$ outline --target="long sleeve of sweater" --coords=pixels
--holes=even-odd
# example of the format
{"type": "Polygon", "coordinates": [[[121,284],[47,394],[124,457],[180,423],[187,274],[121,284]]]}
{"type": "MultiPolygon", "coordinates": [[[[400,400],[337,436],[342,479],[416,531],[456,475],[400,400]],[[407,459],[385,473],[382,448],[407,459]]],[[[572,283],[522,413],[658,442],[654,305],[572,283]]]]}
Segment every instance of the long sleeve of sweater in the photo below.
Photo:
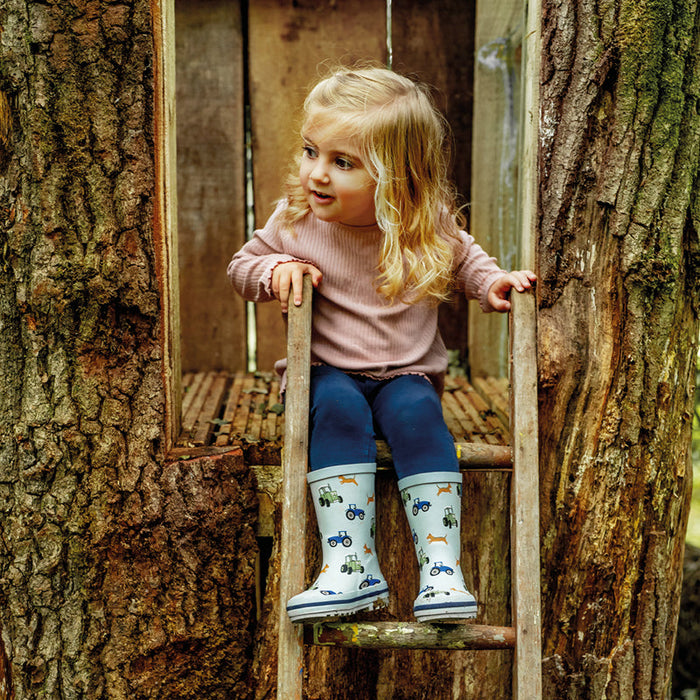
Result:
{"type": "MultiPolygon", "coordinates": [[[[279,225],[282,203],[265,226],[234,256],[228,267],[228,275],[234,287],[245,299],[264,302],[273,298],[270,287],[272,272],[279,263],[295,260],[313,263],[323,274],[323,280],[314,294],[312,347],[312,361],[326,363],[347,371],[364,373],[374,377],[385,378],[402,373],[424,374],[434,380],[445,371],[447,364],[446,350],[437,326],[437,306],[429,303],[408,304],[398,301],[389,304],[376,290],[377,265],[383,235],[376,226],[354,227],[320,221],[310,214],[297,223],[293,234],[279,225]]],[[[487,298],[489,286],[505,272],[474,241],[470,235],[461,232],[461,244],[456,246],[454,266],[456,287],[469,298],[478,300],[483,311],[491,311],[487,298]]]]}
{"type": "Polygon", "coordinates": [[[246,300],[256,302],[266,302],[274,299],[271,288],[272,273],[275,267],[281,263],[295,261],[312,262],[297,257],[286,252],[285,238],[291,237],[291,233],[283,229],[279,223],[280,205],[263,229],[255,231],[253,238],[234,255],[228,266],[228,276],[235,290],[246,300]]]}

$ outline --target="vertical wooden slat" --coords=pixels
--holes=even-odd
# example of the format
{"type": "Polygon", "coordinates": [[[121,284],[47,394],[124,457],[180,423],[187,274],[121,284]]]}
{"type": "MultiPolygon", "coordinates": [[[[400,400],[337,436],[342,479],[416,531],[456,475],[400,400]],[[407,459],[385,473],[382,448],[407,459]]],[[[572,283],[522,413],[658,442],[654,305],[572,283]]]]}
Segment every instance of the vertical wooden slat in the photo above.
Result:
{"type": "Polygon", "coordinates": [[[436,104],[449,122],[453,139],[453,160],[449,174],[465,201],[468,201],[472,172],[470,160],[471,147],[474,56],[475,2],[460,0],[434,0],[422,3],[411,0],[392,0],[392,37],[394,69],[428,84],[433,88],[436,104]]]}
{"type": "MultiPolygon", "coordinates": [[[[416,78],[433,87],[436,103],[446,117],[451,128],[453,153],[450,176],[458,190],[463,204],[469,203],[472,174],[471,149],[473,87],[475,4],[474,0],[433,0],[429,2],[416,2],[412,0],[392,0],[392,26],[393,66],[398,71],[416,78]]],[[[456,298],[452,303],[442,305],[440,312],[440,328],[447,347],[459,351],[461,360],[466,358],[468,338],[467,315],[468,304],[464,298],[456,298]]],[[[464,212],[469,215],[469,207],[464,212]]]]}
{"type": "Polygon", "coordinates": [[[230,372],[246,368],[246,339],[244,303],[232,290],[226,277],[226,263],[245,240],[243,44],[240,4],[226,0],[176,0],[177,66],[178,216],[182,329],[182,362],[184,369],[202,371],[226,369],[230,372]]]}
{"type": "Polygon", "coordinates": [[[538,700],[541,696],[541,641],[539,519],[538,431],[537,400],[536,327],[536,318],[534,294],[514,295],[511,316],[512,393],[511,401],[513,464],[511,507],[511,566],[513,585],[513,611],[516,640],[513,686],[515,700],[538,700]]]}
{"type": "MultiPolygon", "coordinates": [[[[511,316],[512,369],[511,376],[514,470],[519,476],[513,479],[512,515],[513,526],[517,525],[516,538],[512,546],[513,570],[529,574],[529,581],[522,581],[514,588],[518,593],[513,602],[516,625],[516,644],[514,678],[514,700],[538,700],[542,696],[540,555],[539,538],[539,461],[536,296],[530,293],[523,295],[513,295],[513,309],[511,316]]],[[[523,45],[523,79],[521,117],[521,178],[519,190],[520,230],[520,256],[523,267],[536,269],[538,222],[540,104],[541,16],[540,0],[526,0],[524,18],[525,29],[523,45]]]]}
{"type": "Polygon", "coordinates": [[[306,276],[302,306],[290,306],[288,322],[286,409],[287,413],[283,456],[281,556],[280,561],[280,583],[277,698],[293,700],[301,700],[303,676],[303,625],[293,625],[286,613],[286,604],[290,597],[303,591],[305,568],[306,507],[306,477],[308,456],[308,429],[312,292],[311,279],[306,276]]]}
{"type": "MultiPolygon", "coordinates": [[[[518,143],[520,99],[520,66],[519,55],[522,38],[523,0],[506,0],[496,3],[485,0],[477,0],[477,11],[474,83],[474,113],[472,167],[476,176],[472,178],[471,199],[471,230],[479,242],[506,270],[517,267],[517,239],[518,143]]],[[[507,372],[507,318],[500,314],[485,315],[474,309],[469,318],[469,355],[471,376],[505,376],[507,372]]]]}
{"type": "MultiPolygon", "coordinates": [[[[290,168],[292,156],[300,147],[298,118],[304,97],[323,70],[318,64],[351,63],[360,59],[385,61],[385,2],[378,0],[345,0],[339,3],[330,3],[324,0],[308,0],[302,3],[281,2],[277,0],[257,0],[249,4],[249,49],[251,116],[253,140],[255,216],[256,226],[262,226],[273,210],[274,204],[282,195],[283,183],[290,168]]],[[[275,361],[284,356],[284,326],[278,303],[257,305],[257,367],[263,370],[271,369],[275,361]]]]}
{"type": "Polygon", "coordinates": [[[179,434],[181,403],[181,383],[180,320],[178,274],[177,215],[175,113],[175,28],[173,0],[156,0],[152,2],[155,56],[154,65],[155,95],[154,106],[155,175],[154,244],[157,252],[155,257],[161,294],[161,309],[163,356],[163,379],[165,390],[165,448],[170,449],[175,443],[179,434]]]}
{"type": "Polygon", "coordinates": [[[525,38],[523,44],[523,71],[520,130],[521,134],[521,152],[520,161],[522,172],[522,178],[519,189],[519,209],[520,257],[522,266],[536,270],[537,266],[536,255],[538,235],[539,150],[540,136],[540,95],[541,73],[541,0],[525,0],[525,38]]]}

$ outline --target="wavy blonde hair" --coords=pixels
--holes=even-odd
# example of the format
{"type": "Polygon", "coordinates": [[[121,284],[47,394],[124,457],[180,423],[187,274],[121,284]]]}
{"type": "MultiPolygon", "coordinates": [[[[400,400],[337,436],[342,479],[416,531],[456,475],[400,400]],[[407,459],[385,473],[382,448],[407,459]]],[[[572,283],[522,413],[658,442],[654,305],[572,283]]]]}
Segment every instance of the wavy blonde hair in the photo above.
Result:
{"type": "MultiPolygon", "coordinates": [[[[434,105],[427,88],[384,67],[340,68],[321,81],[312,89],[304,103],[304,125],[321,120],[339,133],[356,141],[360,157],[376,185],[374,200],[377,224],[384,235],[378,266],[377,288],[390,302],[398,299],[410,303],[426,299],[437,302],[448,299],[452,281],[454,249],[460,228],[464,228],[464,220],[456,207],[454,190],[447,178],[447,142],[448,128],[444,119],[434,105]]],[[[289,228],[311,210],[299,182],[298,171],[288,179],[286,221],[289,228]]]]}

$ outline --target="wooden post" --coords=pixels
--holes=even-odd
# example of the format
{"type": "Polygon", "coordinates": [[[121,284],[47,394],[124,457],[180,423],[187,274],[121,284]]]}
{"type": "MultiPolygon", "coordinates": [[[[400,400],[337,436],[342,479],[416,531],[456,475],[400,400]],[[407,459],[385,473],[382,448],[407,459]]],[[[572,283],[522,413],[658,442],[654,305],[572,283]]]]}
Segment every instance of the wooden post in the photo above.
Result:
{"type": "Polygon", "coordinates": [[[525,35],[523,39],[520,123],[520,159],[521,177],[519,183],[519,207],[520,256],[519,267],[536,270],[536,255],[538,235],[539,149],[540,135],[541,25],[541,9],[540,0],[525,0],[525,35]]]}
{"type": "MultiPolygon", "coordinates": [[[[516,623],[516,641],[514,679],[514,700],[529,700],[542,697],[541,656],[542,652],[541,633],[540,557],[539,534],[539,468],[536,299],[534,293],[512,295],[511,328],[511,415],[515,419],[511,426],[514,468],[519,477],[513,479],[511,526],[516,528],[512,549],[512,572],[536,572],[528,581],[514,582],[513,616],[516,623]]],[[[523,68],[521,122],[521,177],[519,190],[520,234],[520,267],[536,269],[536,252],[539,173],[538,169],[541,8],[538,0],[528,0],[525,5],[525,34],[523,42],[523,68]]]]}
{"type": "Polygon", "coordinates": [[[539,481],[536,344],[536,319],[534,294],[512,294],[511,327],[510,331],[511,351],[511,400],[513,464],[514,473],[511,496],[511,562],[513,599],[512,604],[516,638],[513,681],[514,689],[514,700],[536,700],[541,698],[541,643],[539,513],[539,481]]]}
{"type": "Polygon", "coordinates": [[[308,457],[308,430],[312,289],[311,278],[305,275],[302,305],[298,307],[290,305],[288,316],[287,343],[287,380],[285,406],[285,434],[282,458],[283,477],[282,486],[282,520],[281,543],[277,697],[286,700],[301,700],[303,680],[303,625],[293,625],[286,612],[286,604],[290,597],[303,591],[305,568],[306,501],[306,477],[308,457]]]}

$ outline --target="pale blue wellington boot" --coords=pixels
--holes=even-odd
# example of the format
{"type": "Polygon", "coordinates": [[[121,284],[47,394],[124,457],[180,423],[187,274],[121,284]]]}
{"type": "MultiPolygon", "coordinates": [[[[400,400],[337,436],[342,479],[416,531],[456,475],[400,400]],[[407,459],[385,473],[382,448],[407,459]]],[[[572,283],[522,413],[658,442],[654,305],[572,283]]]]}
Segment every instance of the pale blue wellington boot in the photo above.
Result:
{"type": "Polygon", "coordinates": [[[414,542],[420,570],[419,594],[414,603],[414,615],[418,621],[435,621],[473,618],[476,614],[477,606],[475,598],[466,588],[460,565],[461,474],[457,472],[430,472],[402,478],[398,483],[414,542]]]}
{"type": "Polygon", "coordinates": [[[323,562],[320,574],[308,590],[291,598],[287,604],[287,611],[292,622],[302,622],[329,616],[348,615],[362,610],[385,606],[388,602],[388,586],[379,568],[374,541],[375,517],[375,463],[332,466],[309,472],[307,478],[313,498],[320,536],[323,562]]]}

